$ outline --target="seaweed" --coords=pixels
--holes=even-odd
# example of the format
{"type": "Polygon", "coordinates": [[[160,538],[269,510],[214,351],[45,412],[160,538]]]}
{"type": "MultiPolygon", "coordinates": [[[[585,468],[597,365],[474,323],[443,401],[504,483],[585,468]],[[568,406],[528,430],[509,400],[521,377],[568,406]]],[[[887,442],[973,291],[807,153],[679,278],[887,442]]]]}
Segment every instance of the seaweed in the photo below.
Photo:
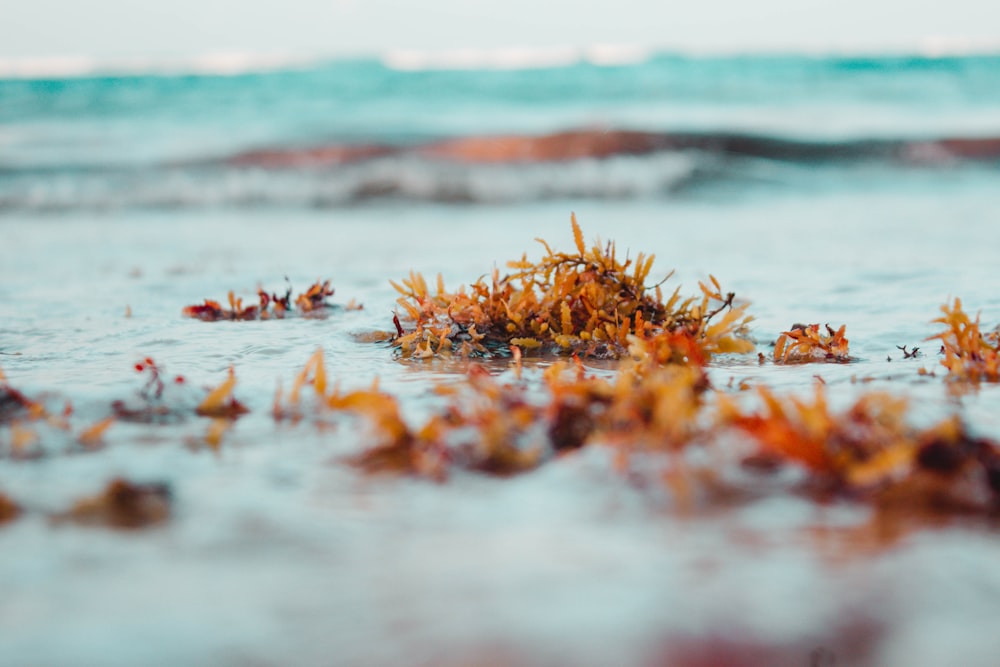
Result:
{"type": "Polygon", "coordinates": [[[954,381],[976,383],[981,381],[994,382],[1000,381],[1000,330],[995,329],[985,333],[981,331],[979,314],[973,321],[963,310],[961,300],[956,297],[952,303],[941,305],[942,316],[932,321],[945,326],[944,330],[930,337],[926,340],[940,340],[943,357],[940,363],[948,370],[948,379],[954,381]]]}
{"type": "Polygon", "coordinates": [[[393,320],[397,333],[392,343],[405,355],[419,358],[454,352],[464,357],[506,356],[512,345],[528,351],[564,353],[601,358],[619,358],[627,354],[630,336],[684,335],[692,338],[702,360],[717,352],[751,352],[754,346],[746,337],[749,320],[745,304],[736,305],[734,293],[723,294],[717,279],[710,277],[711,285],[701,284],[701,296],[682,298],[678,287],[665,301],[660,287],[672,274],[656,285],[646,285],[655,258],[641,253],[634,259],[619,260],[614,242],[586,247],[574,214],[571,219],[576,252],[556,252],[543,240],[537,239],[546,250],[540,262],[529,262],[526,256],[506,264],[512,272],[501,277],[499,269],[456,292],[447,292],[440,274],[433,294],[421,274],[414,272],[400,282],[390,282],[401,295],[397,300],[413,328],[408,332],[396,315],[393,320]],[[729,312],[714,325],[711,320],[724,311],[729,312]]]}
{"type": "MultiPolygon", "coordinates": [[[[287,314],[295,312],[307,316],[318,316],[331,307],[326,298],[335,294],[329,279],[322,282],[318,280],[305,291],[296,296],[293,302],[291,286],[282,297],[273,292],[269,293],[258,287],[258,303],[244,306],[242,298],[236,297],[233,291],[228,291],[228,309],[217,301],[206,299],[200,304],[185,306],[182,311],[183,316],[210,322],[219,321],[246,321],[276,319],[283,319],[287,314]]],[[[363,307],[352,300],[347,309],[358,310],[363,307]]]]}
{"type": "Polygon", "coordinates": [[[11,422],[16,419],[36,419],[45,415],[46,411],[42,404],[27,397],[24,393],[13,387],[8,383],[2,369],[0,369],[0,425],[11,422]]]}
{"type": "MultiPolygon", "coordinates": [[[[8,384],[4,375],[0,370],[0,426],[8,426],[10,433],[8,455],[13,459],[32,460],[44,457],[49,453],[37,428],[41,427],[46,436],[45,440],[51,440],[50,436],[52,432],[64,432],[54,440],[64,442],[67,434],[72,434],[74,428],[70,419],[73,414],[73,405],[66,401],[60,411],[52,411],[40,400],[33,399],[8,384]]],[[[114,422],[114,418],[108,417],[82,429],[75,438],[75,443],[86,449],[94,449],[101,445],[103,435],[114,422]]]]}
{"type": "Polygon", "coordinates": [[[116,419],[113,415],[103,419],[86,428],[78,435],[77,439],[78,443],[86,449],[91,450],[99,448],[103,443],[103,437],[105,432],[115,423],[116,419]]]}
{"type": "Polygon", "coordinates": [[[843,362],[851,360],[848,347],[849,342],[845,335],[846,325],[842,325],[839,329],[835,330],[827,324],[825,327],[826,333],[821,332],[819,324],[804,325],[795,323],[789,330],[781,333],[775,343],[773,357],[774,363],[801,363],[815,361],[826,361],[843,362]]]}
{"type": "Polygon", "coordinates": [[[233,420],[250,411],[232,395],[236,382],[235,372],[232,365],[229,369],[227,379],[218,386],[212,389],[202,402],[196,407],[196,412],[199,416],[203,416],[233,420]]]}
{"type": "Polygon", "coordinates": [[[957,416],[952,416],[924,429],[913,428],[906,420],[907,400],[881,392],[864,393],[845,411],[836,414],[829,409],[824,385],[817,382],[812,402],[795,397],[779,398],[764,386],[756,388],[764,410],[744,413],[730,398],[719,395],[719,423],[749,435],[760,447],[753,461],[769,460],[775,465],[790,462],[802,465],[809,473],[809,482],[814,489],[823,492],[851,494],[872,499],[881,504],[906,504],[944,510],[994,511],[1000,500],[1000,444],[990,439],[973,436],[957,416]]]}
{"type": "Polygon", "coordinates": [[[125,530],[133,530],[158,525],[168,520],[171,514],[172,494],[169,484],[163,483],[134,483],[122,478],[115,478],[98,494],[78,500],[69,510],[51,517],[57,523],[70,522],[87,526],[101,526],[125,530]]]}
{"type": "Polygon", "coordinates": [[[644,453],[641,463],[646,467],[658,457],[668,465],[662,477],[683,503],[697,480],[726,493],[717,459],[730,453],[726,432],[744,434],[754,450],[743,459],[747,466],[764,472],[792,464],[804,471],[803,489],[818,496],[841,495],[888,507],[906,503],[935,511],[993,512],[1000,504],[1000,444],[971,434],[956,416],[924,429],[909,424],[907,400],[882,392],[865,392],[839,413],[830,409],[824,383],[816,382],[813,399],[777,396],[764,385],[755,388],[761,407],[748,411],[726,392],[713,391],[705,369],[695,364],[666,364],[642,346],[646,340],[634,338],[632,356],[611,379],[588,374],[579,359],[556,362],[544,371],[540,388],[522,380],[519,348],[514,348],[514,382],[503,382],[476,364],[470,365],[465,383],[440,390],[445,404],[417,427],[404,420],[398,399],[375,386],[348,392],[328,388],[322,350],[318,348],[296,379],[287,405],[276,396],[276,418],[301,415],[301,389],[311,385],[317,396],[316,413],[351,413],[371,425],[363,449],[346,461],[366,472],[414,475],[443,481],[454,467],[501,477],[522,473],[589,445],[602,444],[614,449],[618,468],[626,469],[634,454],[644,453]],[[677,456],[696,445],[707,450],[713,463],[695,472],[677,456]]]}
{"type": "MultiPolygon", "coordinates": [[[[145,382],[138,392],[140,403],[130,404],[122,400],[113,400],[111,407],[114,417],[125,422],[150,423],[162,423],[179,420],[183,417],[183,411],[170,406],[163,398],[168,385],[164,380],[166,374],[164,368],[150,357],[146,357],[133,366],[137,372],[146,376],[145,382]]],[[[172,381],[172,385],[186,385],[186,379],[180,375],[175,375],[172,381]]]]}
{"type": "MultiPolygon", "coordinates": [[[[571,365],[558,361],[543,373],[543,392],[536,391],[525,381],[501,382],[477,364],[470,365],[464,385],[439,390],[446,400],[443,407],[414,429],[403,419],[397,398],[375,387],[343,393],[335,387],[328,392],[322,349],[316,350],[297,377],[286,403],[280,391],[275,396],[274,419],[302,419],[301,388],[311,384],[318,398],[315,413],[345,412],[360,416],[370,424],[370,444],[348,461],[369,473],[389,472],[445,479],[451,466],[498,476],[507,476],[532,470],[544,462],[601,438],[615,442],[624,455],[627,449],[643,445],[656,449],[683,447],[696,433],[701,397],[710,386],[703,369],[693,366],[659,367],[654,358],[638,356],[612,381],[587,374],[577,357],[571,365]]],[[[513,349],[517,365],[520,358],[519,348],[513,349]]]]}
{"type": "Polygon", "coordinates": [[[175,375],[169,384],[163,380],[166,374],[163,366],[148,357],[134,365],[136,371],[147,375],[146,381],[138,393],[139,401],[130,403],[120,400],[113,401],[111,406],[114,417],[122,421],[142,423],[166,423],[182,420],[192,413],[206,417],[235,419],[249,411],[233,394],[236,381],[233,367],[229,367],[227,379],[211,390],[196,406],[192,406],[189,395],[176,396],[173,392],[169,397],[165,397],[168,385],[180,390],[187,386],[187,379],[180,375],[175,375]]]}

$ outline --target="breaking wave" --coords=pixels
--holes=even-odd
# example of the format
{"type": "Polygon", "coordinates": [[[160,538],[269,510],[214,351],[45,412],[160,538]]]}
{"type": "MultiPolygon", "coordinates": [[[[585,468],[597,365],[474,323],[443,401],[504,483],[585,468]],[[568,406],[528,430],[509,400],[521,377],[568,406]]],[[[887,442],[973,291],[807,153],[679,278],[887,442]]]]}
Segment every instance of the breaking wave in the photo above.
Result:
{"type": "Polygon", "coordinates": [[[716,185],[744,189],[784,182],[799,187],[809,179],[870,178],[872,168],[888,173],[936,170],[971,164],[991,170],[1000,163],[1000,138],[881,139],[842,141],[804,141],[768,136],[582,130],[543,135],[474,136],[404,145],[329,145],[251,150],[216,159],[139,167],[9,168],[0,173],[0,211],[233,206],[334,207],[385,201],[445,202],[469,204],[497,204],[573,198],[624,199],[675,196],[716,185]]]}

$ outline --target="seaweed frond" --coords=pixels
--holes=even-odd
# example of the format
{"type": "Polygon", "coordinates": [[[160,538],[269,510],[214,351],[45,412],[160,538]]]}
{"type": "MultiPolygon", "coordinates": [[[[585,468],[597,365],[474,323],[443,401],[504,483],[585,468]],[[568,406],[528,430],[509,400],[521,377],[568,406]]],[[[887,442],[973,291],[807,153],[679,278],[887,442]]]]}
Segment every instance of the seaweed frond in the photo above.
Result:
{"type": "Polygon", "coordinates": [[[196,409],[197,415],[218,418],[234,419],[248,412],[247,408],[232,395],[236,382],[234,369],[230,366],[227,379],[213,389],[209,393],[196,409]]]}
{"type": "Polygon", "coordinates": [[[981,331],[979,315],[973,320],[963,311],[961,300],[956,298],[951,305],[945,304],[941,306],[942,316],[932,321],[946,328],[926,340],[941,340],[941,352],[945,355],[940,363],[947,369],[949,379],[961,381],[976,382],[982,381],[995,382],[1000,381],[1000,331],[995,329],[985,333],[981,331]]]}
{"type": "Polygon", "coordinates": [[[2,493],[0,493],[0,525],[10,522],[18,518],[22,512],[22,508],[14,501],[2,493]]]}

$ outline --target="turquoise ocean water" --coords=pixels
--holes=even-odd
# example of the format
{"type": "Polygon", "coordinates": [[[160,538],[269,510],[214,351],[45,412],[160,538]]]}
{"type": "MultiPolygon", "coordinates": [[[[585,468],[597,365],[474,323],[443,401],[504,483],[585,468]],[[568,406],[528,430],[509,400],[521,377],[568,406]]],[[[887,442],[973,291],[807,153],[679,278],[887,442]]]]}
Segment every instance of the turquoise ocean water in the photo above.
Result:
{"type": "MultiPolygon", "coordinates": [[[[373,198],[499,202],[578,197],[599,198],[665,197],[773,185],[797,188],[922,177],[905,168],[941,162],[918,144],[952,138],[991,139],[998,135],[1000,57],[693,57],[664,54],[626,65],[608,66],[582,61],[561,66],[518,69],[412,69],[409,62],[362,60],[304,64],[298,68],[223,76],[172,71],[92,74],[61,78],[0,80],[0,211],[137,207],[260,206],[342,206],[373,198]],[[635,131],[695,135],[700,141],[630,160],[549,164],[529,170],[491,166],[471,170],[413,155],[299,169],[294,174],[226,162],[248,151],[367,145],[402,148],[458,137],[485,135],[540,135],[573,129],[635,131]],[[731,147],[718,140],[734,136],[804,143],[816,150],[782,151],[773,146],[731,147]],[[885,158],[892,145],[909,152],[910,160],[885,158]]],[[[975,162],[993,166],[1000,150],[994,145],[975,162]]]]}

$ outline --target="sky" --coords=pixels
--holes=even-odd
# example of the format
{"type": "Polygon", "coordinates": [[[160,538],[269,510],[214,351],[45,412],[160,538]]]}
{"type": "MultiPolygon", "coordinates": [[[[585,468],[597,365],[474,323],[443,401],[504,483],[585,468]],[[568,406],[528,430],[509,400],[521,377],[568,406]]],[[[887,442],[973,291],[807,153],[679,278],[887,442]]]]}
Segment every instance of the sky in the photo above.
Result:
{"type": "Polygon", "coordinates": [[[994,48],[1000,41],[1000,3],[983,0],[686,0],[547,1],[531,0],[168,0],[0,0],[0,58],[71,57],[112,58],[178,58],[210,53],[238,53],[309,57],[376,54],[394,50],[436,51],[466,49],[585,47],[596,43],[700,51],[873,50],[951,49],[963,45],[994,48]]]}

